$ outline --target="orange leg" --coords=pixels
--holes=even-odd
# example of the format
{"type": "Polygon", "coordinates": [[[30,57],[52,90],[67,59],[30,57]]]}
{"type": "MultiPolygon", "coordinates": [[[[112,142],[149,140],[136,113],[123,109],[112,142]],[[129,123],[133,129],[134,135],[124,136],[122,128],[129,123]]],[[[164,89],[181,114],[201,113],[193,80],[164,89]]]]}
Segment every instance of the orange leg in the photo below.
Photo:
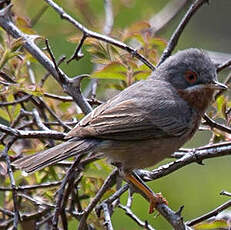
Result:
{"type": "Polygon", "coordinates": [[[168,204],[167,203],[166,199],[163,198],[161,194],[155,194],[142,180],[138,175],[133,172],[132,174],[125,174],[125,179],[126,179],[131,182],[134,186],[143,192],[149,200],[150,203],[149,214],[153,213],[154,210],[157,205],[157,204],[162,203],[168,204]]]}

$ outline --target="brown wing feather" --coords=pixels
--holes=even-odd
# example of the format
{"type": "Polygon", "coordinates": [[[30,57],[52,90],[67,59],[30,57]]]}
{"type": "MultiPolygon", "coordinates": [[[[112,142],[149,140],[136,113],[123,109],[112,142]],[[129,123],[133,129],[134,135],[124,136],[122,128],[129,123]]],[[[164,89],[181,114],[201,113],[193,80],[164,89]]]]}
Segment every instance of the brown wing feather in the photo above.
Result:
{"type": "MultiPolygon", "coordinates": [[[[181,110],[182,100],[170,86],[163,88],[167,91],[164,92],[165,98],[158,90],[159,84],[167,84],[164,82],[151,80],[151,82],[147,81],[137,83],[110,100],[106,103],[100,106],[94,110],[81,121],[73,130],[69,132],[66,138],[79,137],[94,137],[106,139],[129,140],[141,140],[151,138],[155,138],[171,136],[178,136],[183,134],[188,131],[188,120],[185,120],[184,115],[186,112],[190,115],[185,117],[191,117],[191,110],[189,109],[183,113],[175,112],[181,110]],[[152,88],[152,92],[146,90],[145,84],[153,84],[152,88]]],[[[187,108],[187,106],[183,103],[184,108],[187,108]]]]}

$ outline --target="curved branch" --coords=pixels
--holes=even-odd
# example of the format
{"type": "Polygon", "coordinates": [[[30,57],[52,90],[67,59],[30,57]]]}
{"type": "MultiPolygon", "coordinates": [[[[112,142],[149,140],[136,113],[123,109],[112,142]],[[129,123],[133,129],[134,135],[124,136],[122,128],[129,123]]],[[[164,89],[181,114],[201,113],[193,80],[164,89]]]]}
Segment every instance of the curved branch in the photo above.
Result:
{"type": "Polygon", "coordinates": [[[215,144],[213,145],[200,147],[196,149],[183,150],[176,153],[177,157],[181,156],[181,158],[175,161],[168,164],[163,165],[158,168],[151,171],[143,170],[139,170],[139,176],[140,176],[146,181],[150,181],[167,175],[179,169],[192,163],[197,163],[201,164],[202,161],[206,159],[212,158],[219,157],[231,154],[231,143],[229,142],[225,142],[223,143],[215,144]]]}
{"type": "Polygon", "coordinates": [[[53,62],[49,59],[35,43],[35,40],[40,37],[36,35],[29,35],[24,33],[12,22],[11,18],[11,14],[10,10],[12,6],[12,3],[5,8],[1,10],[0,11],[0,26],[9,34],[13,37],[17,39],[20,38],[23,40],[23,45],[26,50],[33,56],[34,56],[36,60],[48,70],[55,79],[69,95],[73,97],[74,100],[79,106],[85,114],[89,113],[92,110],[91,107],[87,101],[78,90],[73,90],[72,84],[71,80],[62,70],[57,67],[56,68],[53,62]],[[57,68],[60,70],[57,73],[57,68]],[[60,75],[62,76],[60,79],[60,75]]]}
{"type": "Polygon", "coordinates": [[[209,1],[207,0],[196,0],[190,7],[184,16],[182,20],[179,24],[174,32],[171,37],[169,41],[167,46],[164,51],[157,66],[158,66],[162,63],[169,57],[176,46],[180,37],[186,26],[192,17],[201,6],[207,2],[209,1]]]}
{"type": "Polygon", "coordinates": [[[48,130],[50,131],[41,131],[25,130],[21,130],[13,128],[11,128],[7,126],[0,124],[0,131],[1,131],[10,135],[14,136],[18,138],[49,138],[57,140],[63,140],[64,136],[65,138],[65,133],[56,131],[48,130]]]}
{"type": "Polygon", "coordinates": [[[155,67],[142,55],[137,52],[137,50],[129,46],[124,43],[105,35],[100,34],[96,32],[94,32],[88,29],[81,24],[64,11],[59,5],[55,3],[51,0],[45,0],[60,16],[61,18],[66,20],[72,24],[78,29],[83,32],[83,33],[86,37],[90,37],[109,43],[122,49],[125,50],[138,59],[148,66],[151,70],[155,70],[155,67]]]}

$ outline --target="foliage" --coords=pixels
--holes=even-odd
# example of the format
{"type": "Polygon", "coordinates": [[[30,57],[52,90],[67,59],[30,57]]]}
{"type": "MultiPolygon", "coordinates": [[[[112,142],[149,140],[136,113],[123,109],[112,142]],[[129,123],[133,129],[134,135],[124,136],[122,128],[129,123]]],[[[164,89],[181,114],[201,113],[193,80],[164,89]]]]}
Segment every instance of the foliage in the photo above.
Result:
{"type": "MultiPolygon", "coordinates": [[[[23,39],[14,39],[1,28],[0,38],[0,123],[19,130],[32,130],[36,131],[48,128],[61,133],[66,132],[75,125],[84,115],[70,97],[66,97],[60,85],[50,76],[46,72],[37,59],[33,57],[23,47],[24,43],[23,39]],[[39,120],[36,116],[35,110],[39,115],[39,120]]],[[[82,50],[85,56],[81,60],[72,62],[70,64],[62,63],[61,68],[70,76],[75,76],[81,73],[90,73],[90,77],[82,82],[82,93],[87,96],[92,106],[96,106],[102,102],[98,98],[102,100],[113,94],[117,93],[139,80],[145,79],[150,75],[151,71],[148,67],[130,53],[110,44],[89,37],[85,40],[82,50]],[[93,81],[97,83],[96,98],[92,86],[93,81]]],[[[73,158],[57,165],[46,168],[34,174],[26,176],[19,171],[14,171],[14,178],[17,186],[23,187],[48,184],[48,186],[40,186],[36,189],[25,189],[18,192],[17,206],[22,218],[21,229],[35,229],[35,223],[42,225],[51,224],[52,214],[54,210],[54,198],[57,194],[57,188],[66,174],[67,170],[73,162],[73,158]],[[42,222],[46,217],[47,221],[42,222]]],[[[58,16],[50,9],[46,9],[44,15],[40,15],[37,22],[35,17],[45,9],[42,3],[35,2],[25,1],[25,9],[20,1],[15,1],[13,11],[15,11],[13,18],[15,23],[22,32],[37,36],[36,41],[41,48],[45,47],[45,37],[49,37],[52,49],[57,57],[61,54],[71,55],[75,45],[81,41],[82,34],[61,21],[57,21],[58,16]]],[[[164,39],[153,35],[148,18],[153,12],[153,8],[149,9],[150,4],[157,7],[152,1],[148,1],[141,9],[139,1],[131,0],[114,1],[116,20],[121,11],[132,11],[131,7],[140,9],[138,17],[128,17],[129,23],[124,26],[124,21],[118,21],[109,35],[128,45],[139,48],[136,50],[154,65],[156,65],[167,43],[164,39]]],[[[107,163],[105,159],[94,160],[84,166],[84,173],[75,178],[72,185],[73,191],[64,193],[68,209],[67,219],[59,222],[68,222],[69,229],[76,229],[76,221],[80,212],[86,208],[95,196],[107,177],[112,172],[113,167],[107,163]]],[[[102,1],[73,0],[66,1],[67,5],[60,1],[57,2],[69,10],[71,14],[78,15],[78,19],[82,21],[87,27],[98,31],[102,30],[104,14],[102,1]]],[[[60,138],[53,140],[46,138],[21,138],[16,141],[8,153],[12,162],[22,155],[29,155],[60,143],[60,138]]],[[[230,125],[230,110],[231,104],[229,95],[220,95],[210,109],[208,116],[228,126],[230,125]]],[[[14,208],[12,193],[0,189],[0,207],[13,212],[14,208]]],[[[0,188],[12,186],[7,169],[7,163],[1,159],[0,164],[0,188]]],[[[211,144],[223,141],[230,141],[230,134],[220,129],[212,129],[211,144]]],[[[221,228],[228,229],[228,225],[225,220],[198,224],[194,229],[214,229],[221,228]]],[[[96,229],[102,229],[104,218],[98,218],[97,213],[91,212],[88,222],[93,224],[96,229]]],[[[12,225],[12,216],[0,211],[0,230],[2,222],[7,228],[12,225]]],[[[0,151],[4,150],[5,145],[11,137],[1,132],[0,151]]],[[[103,194],[102,200],[109,198],[116,190],[116,185],[103,194]]],[[[129,226],[123,227],[118,223],[118,229],[129,229],[129,226]]],[[[166,223],[159,222],[159,226],[166,228],[166,223]]],[[[146,219],[146,208],[141,214],[146,219]]],[[[117,212],[114,218],[118,222],[117,212]]],[[[122,195],[122,202],[127,198],[122,195]]],[[[156,223],[150,216],[151,223],[156,223]]],[[[139,204],[144,204],[142,199],[139,204]]],[[[160,4],[166,4],[165,0],[160,4]]],[[[46,49],[44,52],[49,55],[46,49]]]]}

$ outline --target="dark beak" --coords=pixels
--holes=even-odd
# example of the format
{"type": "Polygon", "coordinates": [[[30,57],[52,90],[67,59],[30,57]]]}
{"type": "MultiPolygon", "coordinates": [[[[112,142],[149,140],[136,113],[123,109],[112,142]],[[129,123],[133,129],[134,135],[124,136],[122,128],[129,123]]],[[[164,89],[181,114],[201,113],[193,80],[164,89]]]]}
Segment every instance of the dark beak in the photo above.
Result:
{"type": "Polygon", "coordinates": [[[213,81],[210,85],[210,87],[216,90],[225,90],[229,88],[224,84],[221,83],[217,81],[213,81]]]}

